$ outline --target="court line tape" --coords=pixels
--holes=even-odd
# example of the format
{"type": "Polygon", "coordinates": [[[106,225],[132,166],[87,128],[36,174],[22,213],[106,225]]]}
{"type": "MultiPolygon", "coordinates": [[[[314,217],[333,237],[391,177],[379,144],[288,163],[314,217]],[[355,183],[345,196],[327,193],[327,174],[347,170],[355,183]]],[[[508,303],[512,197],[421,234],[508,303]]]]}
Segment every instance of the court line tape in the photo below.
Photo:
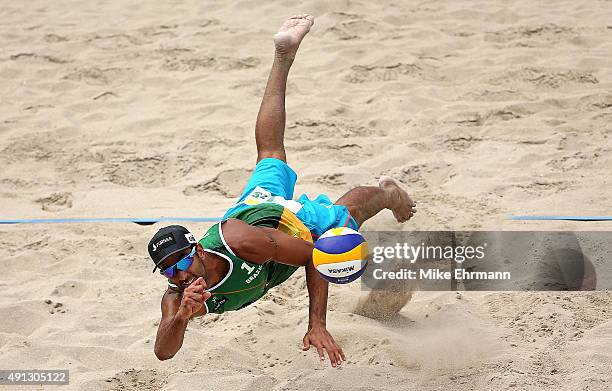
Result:
{"type": "Polygon", "coordinates": [[[75,218],[53,219],[0,219],[0,224],[36,224],[59,223],[135,223],[141,225],[149,225],[160,222],[214,222],[221,221],[221,217],[196,217],[192,218],[186,217],[157,217],[155,218],[75,218]]]}
{"type": "MultiPolygon", "coordinates": [[[[158,217],[154,218],[75,218],[53,219],[0,219],[0,224],[38,224],[61,223],[134,223],[142,225],[149,225],[161,222],[217,222],[223,219],[220,217],[158,217]]],[[[542,220],[586,221],[612,221],[612,216],[558,216],[536,215],[531,216],[517,215],[510,215],[508,219],[513,220],[533,221],[542,220]]]]}
{"type": "Polygon", "coordinates": [[[519,215],[515,216],[511,215],[508,217],[512,220],[553,220],[576,221],[612,221],[612,216],[549,216],[545,215],[523,216],[519,215]]]}

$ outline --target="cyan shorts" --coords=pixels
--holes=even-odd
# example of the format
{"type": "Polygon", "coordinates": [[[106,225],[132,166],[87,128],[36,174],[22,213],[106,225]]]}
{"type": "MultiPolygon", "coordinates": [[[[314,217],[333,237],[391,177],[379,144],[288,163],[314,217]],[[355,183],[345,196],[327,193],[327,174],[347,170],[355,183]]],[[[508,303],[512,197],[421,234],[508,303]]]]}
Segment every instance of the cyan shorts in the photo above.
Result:
{"type": "Polygon", "coordinates": [[[274,158],[266,158],[258,162],[251,177],[238,201],[224,214],[223,219],[240,210],[264,202],[272,202],[280,204],[292,211],[304,224],[311,232],[315,239],[331,228],[348,227],[358,231],[358,226],[346,207],[341,205],[336,205],[325,195],[319,195],[312,201],[304,194],[294,201],[293,196],[297,175],[285,162],[274,158]]]}

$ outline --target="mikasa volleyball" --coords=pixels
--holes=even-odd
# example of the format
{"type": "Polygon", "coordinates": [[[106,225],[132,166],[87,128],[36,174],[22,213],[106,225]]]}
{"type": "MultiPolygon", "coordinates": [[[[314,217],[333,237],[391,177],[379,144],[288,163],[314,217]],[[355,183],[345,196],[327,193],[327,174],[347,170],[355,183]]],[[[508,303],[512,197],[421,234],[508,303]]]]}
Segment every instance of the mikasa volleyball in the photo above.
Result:
{"type": "Polygon", "coordinates": [[[313,263],[318,272],[327,280],[333,283],[342,284],[349,283],[360,277],[363,273],[367,265],[368,249],[367,243],[361,234],[351,228],[345,227],[334,228],[325,232],[315,243],[315,247],[313,251],[313,263]]]}

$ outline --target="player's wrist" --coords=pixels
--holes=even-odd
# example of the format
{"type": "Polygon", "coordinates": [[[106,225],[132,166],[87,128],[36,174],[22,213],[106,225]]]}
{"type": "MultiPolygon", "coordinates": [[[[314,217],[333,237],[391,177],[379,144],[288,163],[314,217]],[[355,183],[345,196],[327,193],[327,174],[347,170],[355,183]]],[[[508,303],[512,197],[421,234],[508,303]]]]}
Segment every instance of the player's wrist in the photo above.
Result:
{"type": "Polygon", "coordinates": [[[187,324],[191,316],[192,315],[185,310],[186,309],[180,308],[174,316],[174,321],[176,324],[183,325],[187,324]]]}
{"type": "Polygon", "coordinates": [[[321,328],[325,329],[326,327],[326,320],[324,319],[319,319],[321,318],[317,319],[310,319],[308,328],[309,330],[317,328],[321,328]]]}

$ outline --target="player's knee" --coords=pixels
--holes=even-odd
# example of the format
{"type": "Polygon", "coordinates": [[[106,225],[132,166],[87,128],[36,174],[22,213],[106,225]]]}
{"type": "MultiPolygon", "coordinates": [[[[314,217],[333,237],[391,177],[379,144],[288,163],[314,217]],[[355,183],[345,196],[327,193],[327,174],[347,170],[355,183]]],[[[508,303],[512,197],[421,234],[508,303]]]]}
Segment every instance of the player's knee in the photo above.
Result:
{"type": "Polygon", "coordinates": [[[362,221],[362,214],[361,209],[359,206],[349,203],[345,203],[347,204],[341,204],[346,207],[351,217],[356,221],[358,225],[361,225],[362,221]]]}

